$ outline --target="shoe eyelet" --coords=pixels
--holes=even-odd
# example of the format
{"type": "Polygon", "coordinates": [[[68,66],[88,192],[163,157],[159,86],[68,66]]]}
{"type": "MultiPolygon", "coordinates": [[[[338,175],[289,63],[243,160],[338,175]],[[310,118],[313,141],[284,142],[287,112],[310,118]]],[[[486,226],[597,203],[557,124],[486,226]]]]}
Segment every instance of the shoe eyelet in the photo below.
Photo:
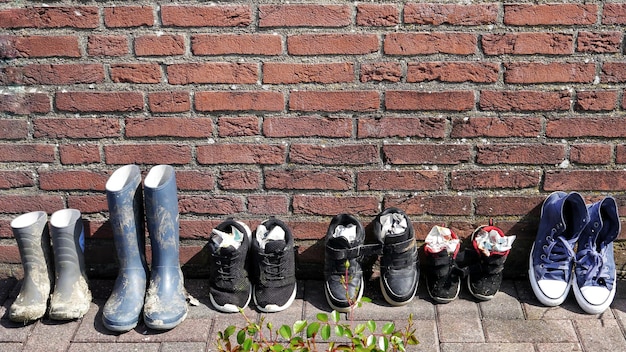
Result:
{"type": "Polygon", "coordinates": [[[544,254],[543,253],[540,257],[540,259],[545,260],[546,259],[546,255],[544,254]]]}
{"type": "Polygon", "coordinates": [[[552,236],[547,236],[546,239],[547,241],[552,242],[553,240],[552,236]]]}

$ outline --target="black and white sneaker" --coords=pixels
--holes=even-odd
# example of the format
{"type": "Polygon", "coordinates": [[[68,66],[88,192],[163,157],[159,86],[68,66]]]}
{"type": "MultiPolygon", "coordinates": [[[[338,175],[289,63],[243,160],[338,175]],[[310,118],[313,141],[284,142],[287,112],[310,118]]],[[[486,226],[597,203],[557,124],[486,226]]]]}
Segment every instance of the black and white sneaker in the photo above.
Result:
{"type": "Polygon", "coordinates": [[[377,240],[382,246],[382,255],[380,265],[380,284],[383,295],[386,301],[393,306],[399,306],[409,303],[415,295],[418,286],[419,274],[417,254],[417,247],[412,223],[402,210],[395,208],[388,208],[378,215],[374,222],[374,233],[377,240]]]}
{"type": "Polygon", "coordinates": [[[246,224],[229,218],[220,224],[213,230],[208,242],[210,253],[210,286],[209,291],[210,301],[217,310],[229,313],[239,312],[239,309],[247,307],[251,298],[251,284],[248,277],[247,264],[247,256],[251,239],[251,231],[246,224]]]}
{"type": "Polygon", "coordinates": [[[253,285],[253,296],[256,307],[263,312],[279,312],[289,307],[296,297],[297,289],[295,274],[295,264],[294,241],[291,231],[284,222],[272,217],[257,227],[256,233],[252,240],[252,253],[251,274],[253,285]]]}

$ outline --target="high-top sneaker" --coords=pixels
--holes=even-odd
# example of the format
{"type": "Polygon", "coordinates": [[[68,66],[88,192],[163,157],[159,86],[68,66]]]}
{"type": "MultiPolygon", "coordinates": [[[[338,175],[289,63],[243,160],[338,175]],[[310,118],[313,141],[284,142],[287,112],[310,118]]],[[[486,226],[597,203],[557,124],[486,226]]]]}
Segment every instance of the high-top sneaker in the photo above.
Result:
{"type": "Polygon", "coordinates": [[[457,298],[460,290],[460,279],[462,272],[458,268],[455,261],[460,248],[460,241],[456,234],[446,227],[434,226],[426,237],[424,248],[424,261],[423,270],[425,275],[428,293],[432,299],[438,303],[448,303],[457,298]]]}
{"type": "Polygon", "coordinates": [[[612,302],[616,291],[616,270],[613,249],[613,242],[621,232],[621,226],[616,203],[612,197],[608,197],[587,207],[590,217],[590,221],[579,237],[575,268],[575,276],[573,283],[575,297],[580,307],[586,312],[592,314],[598,314],[604,312],[612,302]]]}
{"type": "Polygon", "coordinates": [[[252,268],[253,294],[254,302],[258,309],[264,312],[277,312],[288,308],[293,302],[296,296],[297,290],[295,274],[295,258],[293,237],[291,231],[284,222],[272,217],[258,226],[252,241],[252,253],[254,259],[251,264],[252,268]]]}
{"type": "Polygon", "coordinates": [[[402,210],[395,208],[388,208],[377,216],[374,222],[374,234],[383,249],[381,260],[380,286],[385,299],[389,304],[397,306],[406,304],[412,300],[417,290],[419,275],[417,255],[417,247],[412,223],[402,210]]]}
{"type": "Polygon", "coordinates": [[[233,313],[248,306],[251,298],[251,284],[248,277],[247,264],[247,256],[250,245],[251,231],[246,224],[229,218],[220,224],[213,230],[208,242],[210,253],[210,285],[209,294],[211,302],[216,309],[223,312],[233,313]]]}
{"type": "Polygon", "coordinates": [[[501,229],[493,225],[492,220],[488,226],[482,226],[476,229],[472,234],[471,238],[472,248],[465,252],[465,261],[472,261],[468,268],[467,284],[470,292],[474,297],[480,300],[491,300],[499,290],[502,282],[502,272],[513,242],[516,236],[505,236],[501,229]]]}

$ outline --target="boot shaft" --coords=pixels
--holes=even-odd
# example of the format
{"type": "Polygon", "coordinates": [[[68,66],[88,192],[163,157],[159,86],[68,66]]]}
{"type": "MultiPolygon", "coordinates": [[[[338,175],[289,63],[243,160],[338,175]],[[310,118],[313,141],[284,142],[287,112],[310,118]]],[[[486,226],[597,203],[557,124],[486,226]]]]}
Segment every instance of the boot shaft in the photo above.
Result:
{"type": "Polygon", "coordinates": [[[11,227],[19,249],[20,255],[25,272],[33,270],[39,270],[41,271],[48,270],[47,266],[51,266],[50,260],[51,254],[50,235],[49,237],[47,214],[41,210],[24,214],[14,219],[11,223],[11,227]]]}
{"type": "Polygon", "coordinates": [[[76,209],[65,209],[54,212],[50,219],[50,232],[52,239],[55,265],[57,280],[61,271],[71,272],[75,275],[85,275],[84,248],[84,230],[80,211],[76,209]]]}

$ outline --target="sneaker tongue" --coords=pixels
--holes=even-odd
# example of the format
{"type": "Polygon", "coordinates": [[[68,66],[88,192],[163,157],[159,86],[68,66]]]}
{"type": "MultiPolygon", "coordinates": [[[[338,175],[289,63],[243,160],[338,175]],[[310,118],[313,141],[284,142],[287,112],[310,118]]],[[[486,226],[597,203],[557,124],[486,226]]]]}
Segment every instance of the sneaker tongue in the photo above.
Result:
{"type": "Polygon", "coordinates": [[[265,245],[265,252],[268,253],[275,253],[282,252],[286,246],[286,242],[283,240],[269,240],[265,245]]]}
{"type": "Polygon", "coordinates": [[[214,243],[220,248],[226,248],[230,247],[234,249],[238,249],[241,245],[243,238],[244,234],[235,227],[231,225],[231,232],[227,232],[213,229],[211,238],[214,243]]]}
{"type": "Polygon", "coordinates": [[[405,233],[407,228],[407,220],[402,214],[398,213],[390,213],[380,217],[381,229],[381,235],[383,239],[387,236],[395,236],[400,235],[405,233]]]}
{"type": "Polygon", "coordinates": [[[451,254],[456,252],[456,250],[460,244],[460,240],[454,236],[451,230],[447,228],[439,226],[434,226],[431,230],[427,236],[425,240],[427,249],[432,253],[437,253],[443,251],[444,249],[451,254]]]}
{"type": "Polygon", "coordinates": [[[338,225],[334,230],[332,237],[338,239],[344,239],[347,243],[348,244],[354,242],[356,239],[357,232],[357,228],[355,224],[350,224],[346,226],[342,225],[338,225]]]}

